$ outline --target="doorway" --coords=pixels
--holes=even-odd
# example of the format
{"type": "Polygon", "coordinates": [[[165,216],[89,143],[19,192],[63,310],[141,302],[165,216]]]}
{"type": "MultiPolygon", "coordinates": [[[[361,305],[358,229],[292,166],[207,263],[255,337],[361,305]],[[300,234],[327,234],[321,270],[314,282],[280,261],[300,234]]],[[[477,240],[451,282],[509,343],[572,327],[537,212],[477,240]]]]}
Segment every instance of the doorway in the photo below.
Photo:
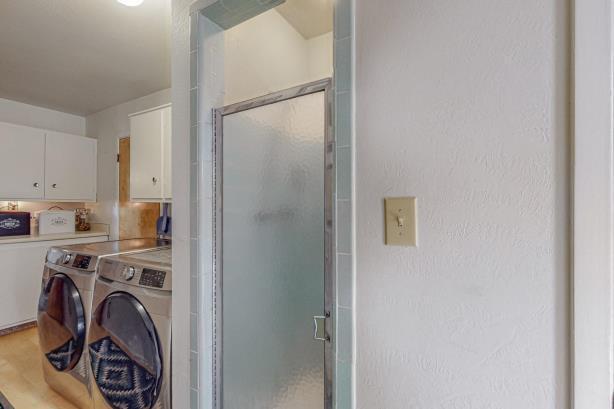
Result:
{"type": "Polygon", "coordinates": [[[119,151],[118,156],[119,178],[118,184],[119,188],[118,200],[119,212],[119,240],[139,238],[155,238],[157,235],[156,226],[156,222],[160,214],[160,203],[139,203],[130,201],[130,137],[119,138],[119,151]]]}
{"type": "Polygon", "coordinates": [[[283,408],[288,409],[332,409],[332,356],[333,258],[333,170],[330,80],[323,80],[216,110],[216,248],[215,341],[214,350],[216,374],[215,406],[219,409],[283,408]]]}
{"type": "MultiPolygon", "coordinates": [[[[321,78],[333,76],[331,130],[334,140],[327,148],[327,154],[334,158],[332,195],[334,202],[331,228],[335,243],[332,261],[334,302],[328,326],[335,327],[329,332],[332,336],[333,364],[327,367],[326,373],[333,378],[334,393],[327,387],[326,399],[332,396],[335,408],[349,409],[353,407],[354,358],[353,257],[353,147],[352,35],[353,19],[352,3],[348,1],[329,2],[335,8],[334,31],[320,39],[330,46],[329,70],[314,77],[297,75],[294,81],[282,81],[285,73],[301,74],[301,69],[279,72],[279,61],[285,66],[288,60],[285,45],[278,42],[298,37],[271,31],[273,21],[278,15],[277,10],[268,10],[280,3],[272,1],[250,9],[250,14],[241,12],[243,7],[248,8],[251,2],[237,2],[239,8],[224,15],[230,18],[230,28],[216,23],[216,12],[221,2],[196,2],[184,11],[185,33],[183,52],[186,57],[179,64],[179,69],[190,73],[189,78],[177,75],[178,96],[174,99],[173,124],[174,130],[173,153],[176,164],[189,159],[190,167],[173,168],[175,181],[190,180],[189,189],[174,196],[175,219],[180,221],[174,231],[175,240],[173,249],[183,266],[175,266],[185,272],[174,284],[175,294],[173,309],[174,314],[173,333],[182,335],[174,338],[174,373],[190,373],[190,384],[181,378],[175,378],[173,399],[176,406],[209,409],[218,405],[215,388],[220,386],[213,379],[217,371],[214,349],[215,343],[214,307],[218,257],[215,251],[215,235],[218,222],[216,203],[215,141],[212,113],[218,108],[321,78]],[[258,91],[229,95],[226,85],[252,78],[258,74],[252,84],[258,84],[258,91]],[[229,43],[234,28],[242,30],[241,41],[229,43]],[[228,52],[240,55],[246,47],[245,59],[234,59],[228,52]],[[281,51],[281,57],[263,53],[275,50],[281,51]],[[264,26],[264,30],[248,30],[258,25],[264,26]],[[260,39],[255,44],[250,40],[254,38],[260,39]]],[[[295,5],[316,3],[298,1],[295,5]]],[[[302,50],[313,50],[312,46],[302,50]]]]}

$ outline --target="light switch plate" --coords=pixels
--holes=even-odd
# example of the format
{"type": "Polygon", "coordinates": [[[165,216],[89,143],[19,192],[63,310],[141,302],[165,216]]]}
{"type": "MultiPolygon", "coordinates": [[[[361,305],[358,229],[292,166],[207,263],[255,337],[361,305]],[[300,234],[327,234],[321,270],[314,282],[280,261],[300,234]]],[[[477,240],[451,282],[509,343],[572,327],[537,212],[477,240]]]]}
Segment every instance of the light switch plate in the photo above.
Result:
{"type": "Polygon", "coordinates": [[[397,198],[385,198],[385,205],[386,242],[386,245],[403,246],[417,246],[417,199],[414,197],[399,197],[397,198]]]}

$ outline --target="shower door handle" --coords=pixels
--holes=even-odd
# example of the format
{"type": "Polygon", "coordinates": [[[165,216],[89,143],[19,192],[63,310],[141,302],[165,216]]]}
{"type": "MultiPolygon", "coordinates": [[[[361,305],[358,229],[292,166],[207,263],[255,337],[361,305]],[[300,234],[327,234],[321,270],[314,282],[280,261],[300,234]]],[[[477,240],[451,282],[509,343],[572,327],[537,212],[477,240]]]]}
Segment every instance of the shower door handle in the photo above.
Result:
{"type": "Polygon", "coordinates": [[[325,316],[313,316],[314,330],[314,340],[324,341],[326,342],[330,342],[330,336],[326,332],[326,320],[330,317],[330,313],[327,311],[325,316]]]}

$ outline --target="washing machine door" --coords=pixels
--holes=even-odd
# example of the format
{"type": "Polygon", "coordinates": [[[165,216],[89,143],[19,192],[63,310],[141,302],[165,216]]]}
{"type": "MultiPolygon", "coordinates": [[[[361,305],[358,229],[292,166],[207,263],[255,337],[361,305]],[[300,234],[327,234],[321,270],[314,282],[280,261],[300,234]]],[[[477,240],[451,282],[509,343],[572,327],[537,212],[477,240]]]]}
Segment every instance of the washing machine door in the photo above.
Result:
{"type": "Polygon", "coordinates": [[[80,294],[74,283],[66,274],[55,274],[44,284],[39,298],[37,319],[40,344],[42,350],[49,363],[58,371],[64,372],[69,371],[77,365],[82,355],[85,342],[86,322],[84,309],[80,294]]]}
{"type": "Polygon", "coordinates": [[[94,378],[100,392],[111,408],[151,409],[159,398],[162,382],[162,350],[154,323],[144,307],[134,296],[123,292],[115,292],[106,297],[96,308],[90,324],[89,344],[90,360],[94,378]]]}

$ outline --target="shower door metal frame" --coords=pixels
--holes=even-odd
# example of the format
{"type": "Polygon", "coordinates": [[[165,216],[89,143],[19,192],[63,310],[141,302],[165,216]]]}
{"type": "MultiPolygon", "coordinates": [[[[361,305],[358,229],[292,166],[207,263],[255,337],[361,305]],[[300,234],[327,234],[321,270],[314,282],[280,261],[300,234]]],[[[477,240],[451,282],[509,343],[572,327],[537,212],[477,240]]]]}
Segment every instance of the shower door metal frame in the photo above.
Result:
{"type": "Polygon", "coordinates": [[[214,168],[215,214],[213,226],[215,239],[213,252],[215,257],[214,286],[213,362],[213,404],[215,409],[223,409],[222,392],[223,369],[221,364],[223,340],[222,326],[223,318],[223,265],[222,260],[223,250],[222,246],[223,232],[223,196],[222,192],[223,180],[223,120],[225,116],[308,95],[323,92],[325,101],[324,164],[324,303],[324,314],[329,318],[325,320],[326,341],[324,341],[324,409],[333,409],[334,374],[333,369],[335,364],[334,353],[335,338],[334,334],[335,276],[335,138],[334,134],[332,79],[327,78],[274,93],[214,110],[214,168]]]}

